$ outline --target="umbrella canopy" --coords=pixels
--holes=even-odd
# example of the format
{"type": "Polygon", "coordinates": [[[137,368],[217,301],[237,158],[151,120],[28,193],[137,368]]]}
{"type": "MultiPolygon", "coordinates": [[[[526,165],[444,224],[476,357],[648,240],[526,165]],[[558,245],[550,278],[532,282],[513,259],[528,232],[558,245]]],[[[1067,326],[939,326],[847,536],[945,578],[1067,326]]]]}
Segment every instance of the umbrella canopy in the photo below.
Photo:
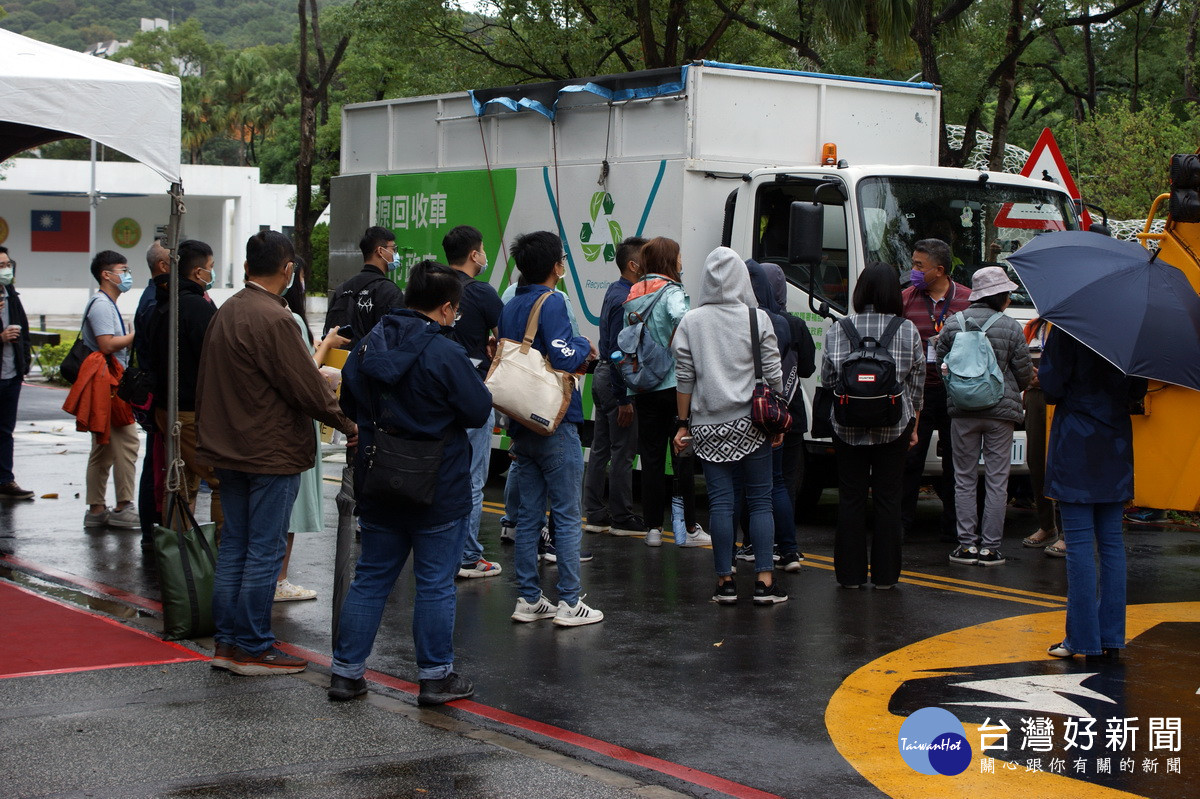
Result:
{"type": "Polygon", "coordinates": [[[1200,390],[1200,300],[1185,275],[1138,244],[1112,239],[1097,233],[1068,231],[1040,235],[1009,257],[1040,314],[1128,374],[1200,390]]]}

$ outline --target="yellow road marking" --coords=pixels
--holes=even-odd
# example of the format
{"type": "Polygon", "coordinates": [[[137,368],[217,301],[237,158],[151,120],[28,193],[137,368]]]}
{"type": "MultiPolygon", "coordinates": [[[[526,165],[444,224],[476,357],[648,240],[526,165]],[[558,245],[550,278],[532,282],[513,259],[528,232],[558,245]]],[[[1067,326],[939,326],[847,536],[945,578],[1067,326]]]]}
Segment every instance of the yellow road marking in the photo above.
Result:
{"type": "MultiPolygon", "coordinates": [[[[1004,600],[1050,608],[1061,608],[1067,600],[1063,597],[1001,586],[920,572],[902,571],[900,583],[932,588],[964,594],[1004,600]]],[[[832,557],[808,553],[802,553],[805,559],[804,566],[832,571],[832,557]]],[[[504,504],[484,500],[482,509],[496,515],[504,515],[504,504]]],[[[664,535],[663,543],[674,545],[669,535],[664,535]]],[[[340,483],[340,479],[325,477],[325,482],[340,483]]],[[[708,545],[696,548],[712,549],[708,545]]],[[[640,535],[627,538],[645,538],[640,535]]]]}
{"type": "MultiPolygon", "coordinates": [[[[905,570],[901,572],[902,576],[907,576],[984,589],[990,591],[1014,594],[1048,600],[1054,603],[1066,604],[1066,597],[1035,592],[1001,586],[939,575],[905,570]]],[[[834,558],[820,555],[810,555],[805,552],[805,557],[832,563],[834,558]]]]}

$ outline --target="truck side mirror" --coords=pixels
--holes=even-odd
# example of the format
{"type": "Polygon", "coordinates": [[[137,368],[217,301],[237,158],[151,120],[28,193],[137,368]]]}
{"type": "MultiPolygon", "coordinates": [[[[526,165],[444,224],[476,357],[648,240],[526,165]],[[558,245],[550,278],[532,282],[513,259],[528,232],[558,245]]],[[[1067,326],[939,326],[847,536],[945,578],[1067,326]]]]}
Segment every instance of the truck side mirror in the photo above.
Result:
{"type": "Polygon", "coordinates": [[[823,205],[816,203],[793,201],[790,206],[788,249],[788,262],[794,264],[807,264],[811,270],[821,262],[823,255],[823,205]]]}

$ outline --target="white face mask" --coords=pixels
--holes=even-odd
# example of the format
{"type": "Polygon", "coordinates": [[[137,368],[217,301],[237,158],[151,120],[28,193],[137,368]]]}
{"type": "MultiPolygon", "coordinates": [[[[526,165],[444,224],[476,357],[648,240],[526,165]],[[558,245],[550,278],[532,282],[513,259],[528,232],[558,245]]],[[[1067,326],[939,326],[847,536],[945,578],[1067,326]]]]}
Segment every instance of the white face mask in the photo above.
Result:
{"type": "Polygon", "coordinates": [[[12,284],[14,277],[14,270],[10,267],[0,267],[0,286],[6,286],[12,284]]]}

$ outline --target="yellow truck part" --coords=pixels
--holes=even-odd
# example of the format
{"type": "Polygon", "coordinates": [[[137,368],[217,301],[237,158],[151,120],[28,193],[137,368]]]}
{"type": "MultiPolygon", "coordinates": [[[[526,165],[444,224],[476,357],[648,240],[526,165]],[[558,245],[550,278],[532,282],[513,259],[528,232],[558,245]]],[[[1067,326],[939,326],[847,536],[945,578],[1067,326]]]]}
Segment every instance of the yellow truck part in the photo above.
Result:
{"type": "MultiPolygon", "coordinates": [[[[1151,381],[1145,404],[1145,414],[1133,416],[1135,479],[1135,503],[1142,507],[1200,512],[1200,391],[1151,381]]],[[[1145,247],[1157,242],[1161,260],[1182,270],[1196,292],[1200,295],[1200,223],[1180,223],[1168,216],[1163,233],[1151,233],[1151,226],[1159,207],[1170,195],[1164,194],[1155,199],[1142,232],[1137,236],[1145,247]]]]}

